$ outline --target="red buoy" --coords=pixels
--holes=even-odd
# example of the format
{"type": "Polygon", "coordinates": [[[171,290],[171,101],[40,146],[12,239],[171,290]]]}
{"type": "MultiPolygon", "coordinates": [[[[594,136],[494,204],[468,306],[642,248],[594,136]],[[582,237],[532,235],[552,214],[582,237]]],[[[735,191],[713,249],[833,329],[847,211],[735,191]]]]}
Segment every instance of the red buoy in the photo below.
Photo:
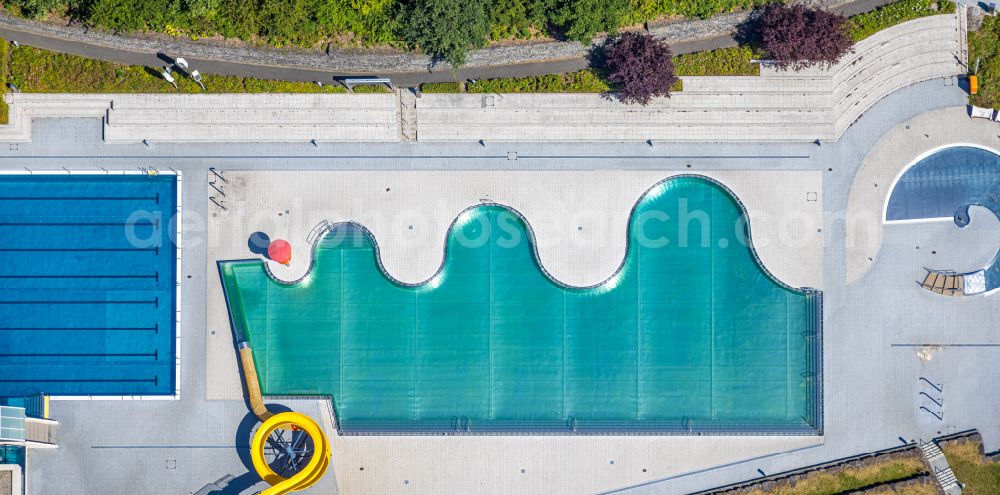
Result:
{"type": "Polygon", "coordinates": [[[276,262],[287,265],[291,260],[291,246],[287,241],[280,239],[276,239],[270,243],[267,250],[269,259],[276,262]]]}

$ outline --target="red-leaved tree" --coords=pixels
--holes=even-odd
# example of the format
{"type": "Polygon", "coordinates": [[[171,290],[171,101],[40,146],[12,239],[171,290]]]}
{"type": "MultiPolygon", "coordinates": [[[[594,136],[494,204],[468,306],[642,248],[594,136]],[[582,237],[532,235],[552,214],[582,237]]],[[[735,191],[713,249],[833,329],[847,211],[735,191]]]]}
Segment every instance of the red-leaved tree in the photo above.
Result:
{"type": "Polygon", "coordinates": [[[604,61],[607,71],[607,78],[616,89],[619,100],[625,103],[638,103],[646,106],[655,96],[669,96],[670,87],[677,81],[671,51],[668,45],[655,39],[650,35],[631,32],[626,32],[608,41],[604,51],[604,61]]]}
{"type": "Polygon", "coordinates": [[[766,6],[761,12],[759,20],[759,33],[762,48],[767,52],[774,64],[781,68],[791,68],[796,70],[815,65],[831,65],[839,61],[842,56],[849,52],[853,44],[846,24],[847,20],[844,16],[817,9],[810,9],[800,5],[787,5],[778,3],[766,6]]]}

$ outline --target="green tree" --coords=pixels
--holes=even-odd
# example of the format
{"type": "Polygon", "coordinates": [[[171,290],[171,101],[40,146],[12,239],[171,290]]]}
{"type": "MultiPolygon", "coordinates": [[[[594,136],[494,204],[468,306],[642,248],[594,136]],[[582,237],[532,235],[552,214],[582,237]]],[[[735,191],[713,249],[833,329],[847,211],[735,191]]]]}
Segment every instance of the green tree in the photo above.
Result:
{"type": "Polygon", "coordinates": [[[180,11],[179,0],[95,0],[88,9],[89,13],[88,21],[94,24],[121,31],[131,31],[147,29],[156,30],[162,30],[169,21],[177,17],[180,11]]]}
{"type": "Polygon", "coordinates": [[[552,3],[548,0],[492,0],[490,7],[490,20],[491,26],[490,39],[499,40],[514,38],[525,38],[529,37],[533,29],[543,32],[546,28],[548,12],[552,3]]]}
{"type": "Polygon", "coordinates": [[[65,6],[65,0],[12,0],[11,3],[21,9],[21,10],[27,17],[38,18],[42,17],[54,9],[61,6],[65,6]]]}
{"type": "Polygon", "coordinates": [[[219,0],[183,0],[182,6],[184,11],[197,18],[209,18],[215,14],[219,5],[219,0]]]}
{"type": "Polygon", "coordinates": [[[468,50],[485,45],[490,28],[487,7],[487,0],[414,0],[402,9],[400,21],[402,38],[413,47],[418,47],[433,57],[434,61],[446,61],[456,68],[464,63],[468,50]]]}
{"type": "Polygon", "coordinates": [[[227,37],[235,37],[246,39],[259,34],[260,30],[259,5],[256,0],[219,0],[218,9],[218,18],[219,28],[222,34],[227,37]]]}
{"type": "Polygon", "coordinates": [[[552,16],[553,23],[560,27],[566,37],[588,45],[594,35],[601,32],[613,32],[619,27],[622,17],[628,6],[627,0],[561,0],[552,16]]]}
{"type": "Polygon", "coordinates": [[[368,42],[382,43],[396,41],[394,33],[395,27],[394,9],[397,4],[396,0],[320,0],[317,8],[316,17],[317,21],[327,32],[334,33],[350,32],[368,42]]]}
{"type": "Polygon", "coordinates": [[[259,16],[260,22],[260,34],[273,40],[306,42],[314,40],[316,36],[315,23],[313,19],[315,7],[311,0],[263,0],[261,5],[259,16]]]}

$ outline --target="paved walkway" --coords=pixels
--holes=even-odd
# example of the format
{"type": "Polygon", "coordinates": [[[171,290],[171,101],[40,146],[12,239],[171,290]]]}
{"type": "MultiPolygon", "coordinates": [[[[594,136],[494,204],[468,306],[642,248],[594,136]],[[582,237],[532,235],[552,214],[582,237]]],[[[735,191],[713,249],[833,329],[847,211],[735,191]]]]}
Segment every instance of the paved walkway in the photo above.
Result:
{"type": "Polygon", "coordinates": [[[9,93],[3,96],[10,105],[10,125],[0,127],[0,139],[25,142],[31,139],[31,119],[47,117],[90,117],[102,119],[105,143],[168,142],[363,142],[420,141],[500,142],[661,141],[730,142],[794,141],[807,142],[835,140],[877,101],[901,87],[939,77],[942,85],[956,84],[953,76],[964,72],[965,43],[961,34],[965,16],[941,15],[914,20],[883,31],[857,44],[855,51],[834,67],[793,72],[764,68],[760,77],[684,77],[684,91],[644,106],[626,105],[597,94],[424,94],[415,99],[406,89],[396,94],[122,95],[118,94],[60,95],[9,93]]]}
{"type": "MultiPolygon", "coordinates": [[[[407,52],[334,50],[327,54],[311,51],[234,47],[162,36],[145,38],[115,35],[99,30],[86,30],[81,26],[58,26],[2,15],[0,19],[0,37],[49,50],[133,65],[164,66],[163,54],[183,57],[203,73],[246,76],[258,78],[297,81],[329,81],[333,78],[354,75],[375,75],[391,77],[396,85],[410,86],[425,82],[504,77],[516,77],[573,71],[586,67],[589,48],[576,42],[548,42],[499,45],[471,52],[464,67],[453,73],[449,65],[443,64],[430,68],[430,57],[407,52]]],[[[721,15],[705,20],[686,20],[653,26],[649,32],[671,44],[676,55],[735,45],[731,34],[747,17],[746,11],[721,15]]],[[[801,0],[805,3],[851,15],[873,9],[892,0],[801,0]]]]}
{"type": "MultiPolygon", "coordinates": [[[[510,207],[522,214],[533,229],[538,257],[547,274],[570,286],[590,287],[608,280],[619,268],[626,253],[627,229],[633,207],[652,186],[677,172],[593,171],[588,173],[568,172],[511,171],[499,176],[494,172],[296,172],[292,171],[227,173],[228,184],[222,184],[226,208],[209,223],[222,237],[212,247],[213,259],[257,258],[247,248],[248,235],[259,230],[291,242],[295,254],[289,266],[268,262],[276,277],[291,282],[304,277],[312,264],[310,234],[323,220],[331,224],[354,220],[369,229],[377,240],[382,265],[391,276],[409,285],[428,281],[443,263],[443,243],[456,217],[467,208],[489,201],[510,207]],[[330,195],[334,190],[350,190],[350,195],[330,195]],[[279,216],[270,212],[291,212],[279,216]]],[[[760,259],[775,277],[790,286],[822,289],[821,176],[820,172],[772,171],[703,173],[729,187],[748,209],[755,244],[760,259]]]]}
{"type": "Polygon", "coordinates": [[[0,140],[26,142],[31,140],[33,120],[38,118],[73,117],[100,119],[103,130],[103,140],[108,143],[203,142],[370,142],[400,141],[399,99],[394,94],[76,94],[8,93],[3,96],[10,105],[9,124],[0,127],[0,140]]]}

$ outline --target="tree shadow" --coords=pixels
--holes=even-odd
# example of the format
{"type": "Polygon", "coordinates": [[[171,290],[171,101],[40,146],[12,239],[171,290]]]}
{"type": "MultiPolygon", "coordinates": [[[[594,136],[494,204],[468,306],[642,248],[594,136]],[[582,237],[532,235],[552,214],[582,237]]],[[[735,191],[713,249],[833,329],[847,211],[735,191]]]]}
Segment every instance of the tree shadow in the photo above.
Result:
{"type": "Polygon", "coordinates": [[[756,49],[761,47],[761,39],[760,32],[762,8],[758,7],[751,11],[746,19],[736,26],[736,30],[733,34],[733,39],[741,45],[748,46],[756,49]]]}
{"type": "Polygon", "coordinates": [[[543,31],[555,40],[562,42],[567,42],[572,41],[567,34],[568,26],[560,26],[555,24],[551,22],[546,22],[543,31]]]}
{"type": "Polygon", "coordinates": [[[171,66],[175,65],[175,59],[159,51],[156,55],[158,59],[162,61],[169,66],[171,66]]]}
{"type": "Polygon", "coordinates": [[[151,67],[145,66],[143,68],[146,73],[158,79],[162,80],[164,79],[162,73],[158,70],[151,67]]]}
{"type": "Polygon", "coordinates": [[[586,56],[591,71],[602,81],[608,85],[610,91],[602,93],[602,98],[613,100],[617,100],[614,92],[618,89],[616,84],[609,80],[610,70],[607,60],[607,51],[611,44],[617,39],[617,35],[610,35],[600,43],[592,45],[588,50],[586,56]]]}
{"type": "Polygon", "coordinates": [[[602,43],[592,45],[588,50],[585,56],[591,69],[600,75],[606,75],[607,71],[607,60],[606,55],[608,47],[610,47],[616,38],[615,36],[608,36],[602,43]]]}

